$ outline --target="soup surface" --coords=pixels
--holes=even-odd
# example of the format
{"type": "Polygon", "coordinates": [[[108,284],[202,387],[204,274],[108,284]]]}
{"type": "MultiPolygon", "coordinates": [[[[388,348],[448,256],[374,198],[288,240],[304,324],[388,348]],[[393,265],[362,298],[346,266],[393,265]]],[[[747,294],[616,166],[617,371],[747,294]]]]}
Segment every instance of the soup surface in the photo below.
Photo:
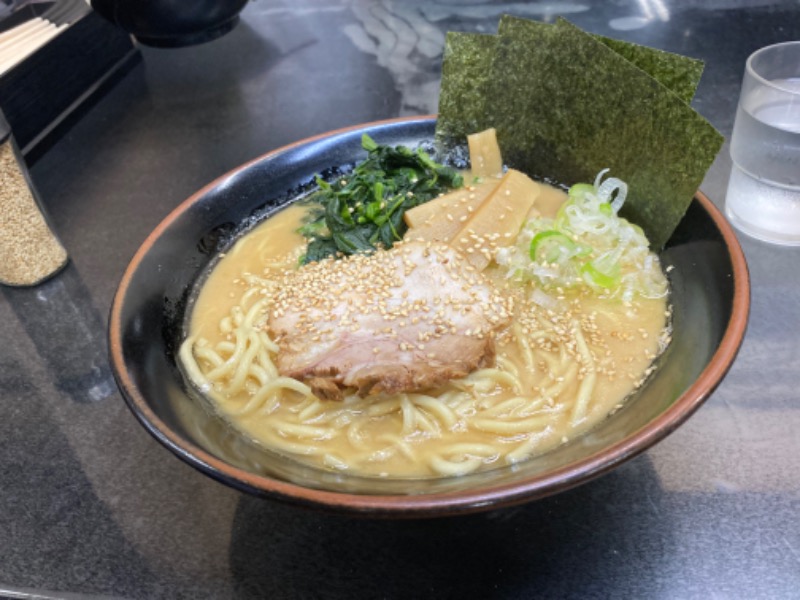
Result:
{"type": "MultiPolygon", "coordinates": [[[[205,281],[194,304],[181,357],[183,370],[223,418],[255,443],[308,464],[366,476],[399,478],[449,476],[511,464],[548,451],[586,432],[620,406],[651,372],[653,360],[667,345],[669,316],[666,297],[622,300],[580,289],[562,290],[546,309],[526,287],[510,281],[506,269],[493,263],[484,273],[500,293],[513,298],[513,319],[495,335],[496,355],[494,363],[433,389],[412,393],[376,394],[361,398],[352,390],[341,400],[325,400],[314,395],[308,384],[279,374],[275,359],[278,347],[266,330],[271,301],[284,274],[296,268],[308,241],[296,232],[310,208],[298,202],[280,211],[242,237],[218,263],[205,281]]],[[[567,196],[559,190],[547,187],[536,202],[536,216],[552,216],[567,196]]]]}

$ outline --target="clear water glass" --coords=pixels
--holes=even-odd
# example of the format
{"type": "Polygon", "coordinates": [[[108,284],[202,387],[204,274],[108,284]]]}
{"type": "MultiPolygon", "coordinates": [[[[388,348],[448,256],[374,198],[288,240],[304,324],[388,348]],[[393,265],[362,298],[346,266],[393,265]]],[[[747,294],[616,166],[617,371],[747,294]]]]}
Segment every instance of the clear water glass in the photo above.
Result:
{"type": "Polygon", "coordinates": [[[731,223],[745,234],[767,242],[788,245],[800,245],[800,40],[768,46],[753,53],[747,60],[731,143],[732,168],[725,205],[726,214],[731,223]]]}

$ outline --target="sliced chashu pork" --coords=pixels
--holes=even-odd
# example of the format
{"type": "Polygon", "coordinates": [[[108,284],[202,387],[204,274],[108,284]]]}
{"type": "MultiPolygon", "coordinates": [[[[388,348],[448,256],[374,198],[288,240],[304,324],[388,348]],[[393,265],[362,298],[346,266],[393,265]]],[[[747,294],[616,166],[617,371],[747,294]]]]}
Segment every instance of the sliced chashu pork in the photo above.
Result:
{"type": "Polygon", "coordinates": [[[438,386],[451,379],[463,377],[476,369],[494,363],[494,333],[509,321],[511,310],[507,300],[455,250],[445,244],[412,242],[395,246],[391,250],[310,264],[285,276],[276,295],[268,323],[269,333],[278,344],[277,367],[281,374],[306,382],[318,396],[328,399],[340,399],[345,389],[353,388],[362,396],[383,392],[410,392],[438,386]]]}

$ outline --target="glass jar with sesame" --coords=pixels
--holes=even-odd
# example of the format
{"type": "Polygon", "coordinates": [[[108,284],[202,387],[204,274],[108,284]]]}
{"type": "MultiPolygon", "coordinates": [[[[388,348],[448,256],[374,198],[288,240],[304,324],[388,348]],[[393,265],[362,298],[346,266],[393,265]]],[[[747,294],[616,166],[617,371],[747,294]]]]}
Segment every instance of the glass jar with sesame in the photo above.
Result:
{"type": "Polygon", "coordinates": [[[5,117],[0,113],[0,283],[12,286],[30,286],[38,284],[59,271],[67,262],[69,256],[50,226],[39,201],[22,156],[17,146],[5,117]]]}

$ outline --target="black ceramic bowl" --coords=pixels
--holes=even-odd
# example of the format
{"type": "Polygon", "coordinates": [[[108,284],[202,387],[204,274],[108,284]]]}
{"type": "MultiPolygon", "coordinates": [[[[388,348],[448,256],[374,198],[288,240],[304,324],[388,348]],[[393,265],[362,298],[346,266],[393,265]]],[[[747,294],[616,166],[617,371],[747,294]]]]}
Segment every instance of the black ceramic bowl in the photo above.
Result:
{"type": "Polygon", "coordinates": [[[132,35],[140,42],[146,45],[158,47],[180,47],[208,42],[229,32],[238,22],[240,12],[246,4],[246,0],[91,0],[91,6],[100,15],[132,35]]]}
{"type": "Polygon", "coordinates": [[[368,479],[313,469],[243,442],[240,436],[191,397],[175,364],[175,350],[181,339],[184,313],[193,284],[216,254],[227,245],[241,226],[283,206],[317,174],[362,159],[360,136],[366,131],[379,143],[414,145],[433,138],[435,119],[428,117],[380,122],[334,132],[279,149],[228,173],[195,194],[175,209],[144,242],[126,270],[114,300],[110,320],[110,350],[113,369],[125,399],[140,422],[161,443],[186,462],[210,476],[241,490],[285,501],[353,513],[388,516],[428,516],[468,512],[533,500],[576,486],[610,470],[656,443],[676,428],[704,402],[726,374],[742,342],[749,309],[749,280],[744,256],[729,225],[705,195],[698,194],[662,254],[663,265],[675,267],[671,271],[674,337],[652,378],[620,410],[589,433],[549,453],[515,466],[454,478],[402,481],[368,479]]]}

